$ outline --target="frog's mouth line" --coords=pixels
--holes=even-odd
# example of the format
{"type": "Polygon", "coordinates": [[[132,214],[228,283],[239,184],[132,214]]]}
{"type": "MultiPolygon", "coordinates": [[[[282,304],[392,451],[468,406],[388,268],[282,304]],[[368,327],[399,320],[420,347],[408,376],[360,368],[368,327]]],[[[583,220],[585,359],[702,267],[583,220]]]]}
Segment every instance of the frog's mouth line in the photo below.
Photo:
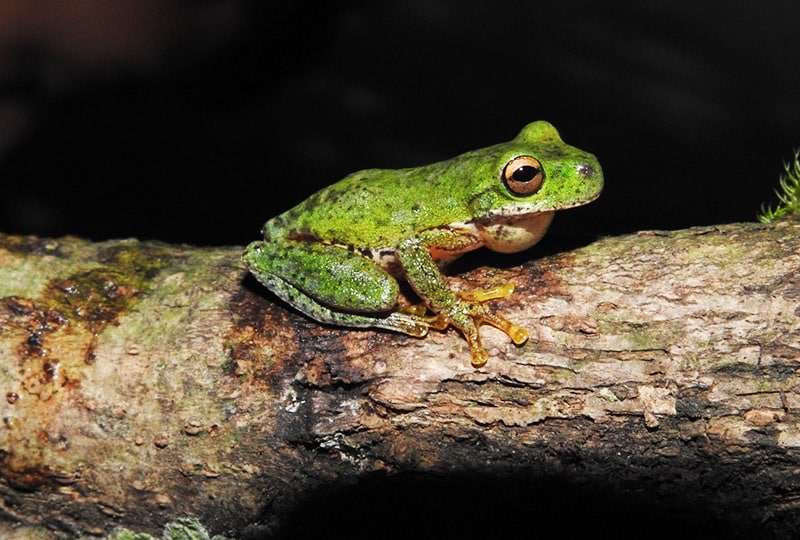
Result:
{"type": "Polygon", "coordinates": [[[601,193],[597,193],[591,197],[568,205],[561,206],[557,209],[535,210],[529,210],[523,205],[506,207],[506,210],[511,210],[507,214],[496,212],[490,212],[474,219],[469,222],[486,224],[498,221],[512,222],[519,220],[527,220],[538,214],[545,214],[558,212],[586,205],[598,199],[601,193]]]}
{"type": "Polygon", "coordinates": [[[601,190],[591,197],[580,202],[575,203],[568,206],[563,207],[562,209],[568,209],[577,207],[585,205],[590,203],[596,200],[601,196],[602,190],[601,190]]]}

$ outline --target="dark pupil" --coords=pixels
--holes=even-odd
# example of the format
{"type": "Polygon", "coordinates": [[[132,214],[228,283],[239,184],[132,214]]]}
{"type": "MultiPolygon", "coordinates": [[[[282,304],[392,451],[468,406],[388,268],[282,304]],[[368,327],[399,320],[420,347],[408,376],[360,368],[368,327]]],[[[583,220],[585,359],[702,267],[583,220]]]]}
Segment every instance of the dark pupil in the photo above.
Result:
{"type": "Polygon", "coordinates": [[[539,172],[538,168],[531,166],[521,166],[512,173],[512,177],[514,181],[521,182],[528,182],[532,180],[539,172]]]}

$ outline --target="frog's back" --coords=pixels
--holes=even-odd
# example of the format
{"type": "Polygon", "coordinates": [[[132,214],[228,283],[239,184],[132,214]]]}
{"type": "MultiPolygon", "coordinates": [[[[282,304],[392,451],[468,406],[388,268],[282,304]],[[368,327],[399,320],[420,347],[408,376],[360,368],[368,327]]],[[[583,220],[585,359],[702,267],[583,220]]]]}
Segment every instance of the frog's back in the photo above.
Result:
{"type": "Polygon", "coordinates": [[[448,223],[462,216],[455,209],[464,208],[468,196],[464,191],[438,186],[453,165],[452,160],[421,167],[405,169],[369,169],[356,172],[314,194],[293,208],[268,221],[263,230],[265,239],[284,237],[345,244],[356,247],[392,247],[407,236],[424,229],[448,223]]]}

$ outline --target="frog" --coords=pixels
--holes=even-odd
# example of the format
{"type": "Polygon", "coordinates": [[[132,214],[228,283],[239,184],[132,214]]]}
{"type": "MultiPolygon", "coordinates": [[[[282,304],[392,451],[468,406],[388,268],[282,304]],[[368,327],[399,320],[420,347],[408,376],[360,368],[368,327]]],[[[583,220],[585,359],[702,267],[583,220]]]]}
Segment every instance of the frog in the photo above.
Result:
{"type": "Polygon", "coordinates": [[[310,318],[324,324],[359,329],[382,329],[422,338],[432,329],[443,331],[452,326],[465,337],[475,369],[484,366],[489,359],[478,330],[484,323],[498,328],[520,347],[531,337],[528,331],[490,308],[488,301],[508,297],[514,288],[509,282],[485,289],[457,291],[450,287],[445,273],[448,263],[480,247],[502,254],[522,252],[539,242],[553,221],[555,212],[584,205],[598,199],[603,187],[603,172],[595,155],[565,143],[552,123],[541,120],[527,124],[514,139],[423,166],[395,169],[367,169],[355,172],[315,193],[292,208],[268,220],[262,228],[262,239],[248,244],[242,257],[250,273],[277,297],[310,318]],[[408,285],[420,301],[400,305],[401,285],[408,285]]]}

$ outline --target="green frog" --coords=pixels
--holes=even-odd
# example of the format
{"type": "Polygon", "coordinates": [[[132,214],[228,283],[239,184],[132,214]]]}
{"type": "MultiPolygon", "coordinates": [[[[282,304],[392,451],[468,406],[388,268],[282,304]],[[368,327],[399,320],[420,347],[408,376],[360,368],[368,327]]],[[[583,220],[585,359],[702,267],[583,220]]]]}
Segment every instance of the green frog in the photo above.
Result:
{"type": "Polygon", "coordinates": [[[549,122],[539,121],[526,125],[514,139],[425,166],[393,170],[373,169],[358,171],[316,193],[293,208],[265,222],[262,239],[247,246],[243,258],[251,273],[278,297],[311,318],[324,323],[357,328],[381,328],[423,338],[431,328],[443,330],[451,326],[460,331],[468,342],[473,366],[481,367],[489,360],[478,331],[481,324],[491,324],[504,332],[519,346],[528,341],[528,332],[489,308],[485,301],[510,295],[513,289],[509,284],[491,289],[457,292],[450,289],[441,268],[460,255],[482,247],[501,253],[519,252],[536,244],[549,228],[555,211],[583,205],[598,198],[604,181],[600,165],[594,155],[564,143],[556,129],[549,122]],[[399,279],[405,280],[421,300],[421,304],[398,307],[399,279]]]}

